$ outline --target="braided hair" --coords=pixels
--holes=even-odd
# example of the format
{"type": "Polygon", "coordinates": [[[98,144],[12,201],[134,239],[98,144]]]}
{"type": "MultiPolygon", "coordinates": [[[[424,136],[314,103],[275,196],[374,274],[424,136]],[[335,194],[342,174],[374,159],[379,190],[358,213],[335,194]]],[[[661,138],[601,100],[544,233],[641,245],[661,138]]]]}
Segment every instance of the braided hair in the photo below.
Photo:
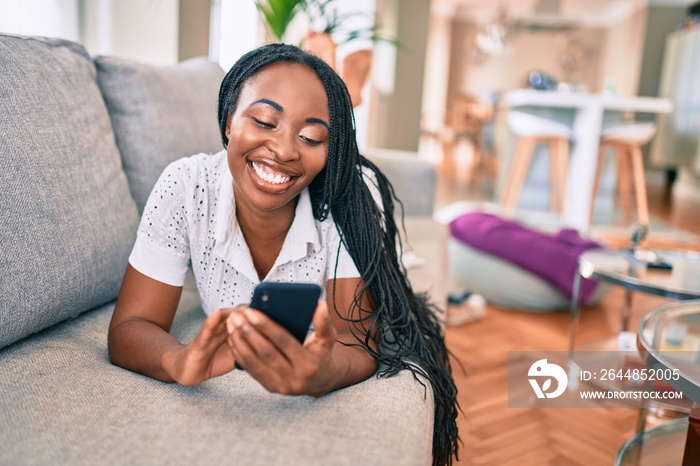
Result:
{"type": "Polygon", "coordinates": [[[322,60],[291,45],[272,43],[249,52],[238,60],[224,78],[219,95],[218,119],[224,147],[228,146],[226,128],[228,116],[234,113],[242,85],[263,68],[274,63],[291,62],[306,66],[318,75],[327,92],[330,116],[330,131],[327,164],[308,186],[315,218],[322,222],[330,214],[338,228],[341,239],[361,274],[361,284],[355,292],[354,302],[346,320],[358,344],[378,361],[378,377],[390,377],[403,370],[410,370],[416,380],[427,379],[434,393],[435,405],[433,456],[433,465],[450,465],[457,456],[459,439],[456,422],[458,408],[456,387],[452,377],[448,352],[445,346],[443,330],[437,316],[438,308],[429,302],[427,295],[413,292],[400,258],[401,241],[394,215],[394,199],[400,204],[388,179],[375,165],[360,154],[356,142],[354,117],[350,98],[344,83],[334,70],[322,60]],[[381,195],[383,212],[374,200],[363,176],[368,169],[374,173],[376,186],[381,195]],[[362,299],[367,292],[374,309],[362,309],[362,299]]]}

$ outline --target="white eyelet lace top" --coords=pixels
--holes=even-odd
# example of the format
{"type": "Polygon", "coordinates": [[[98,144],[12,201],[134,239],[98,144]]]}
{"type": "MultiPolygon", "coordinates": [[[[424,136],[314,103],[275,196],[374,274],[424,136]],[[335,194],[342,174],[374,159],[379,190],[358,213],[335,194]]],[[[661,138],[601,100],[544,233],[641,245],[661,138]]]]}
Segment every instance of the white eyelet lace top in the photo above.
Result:
{"type": "MultiPolygon", "coordinates": [[[[216,309],[250,302],[254,288],[260,281],[236,217],[232,177],[227,163],[226,150],[213,155],[200,154],[178,160],[166,168],[153,188],[143,214],[129,262],[138,271],[158,281],[175,286],[182,286],[189,265],[191,264],[204,311],[208,314],[216,309]]],[[[334,278],[352,278],[360,275],[344,245],[340,244],[340,238],[335,224],[330,216],[321,223],[313,217],[308,190],[303,190],[297,203],[295,216],[280,253],[264,281],[317,283],[325,290],[326,281],[334,278]]]]}

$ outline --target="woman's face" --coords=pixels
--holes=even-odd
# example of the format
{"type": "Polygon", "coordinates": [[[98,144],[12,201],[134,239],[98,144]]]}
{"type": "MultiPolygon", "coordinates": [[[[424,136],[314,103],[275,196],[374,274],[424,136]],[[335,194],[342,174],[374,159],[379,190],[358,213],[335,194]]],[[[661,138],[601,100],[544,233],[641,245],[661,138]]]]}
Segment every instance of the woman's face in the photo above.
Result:
{"type": "Polygon", "coordinates": [[[227,154],[229,167],[233,177],[237,204],[244,202],[256,210],[270,212],[285,206],[307,187],[327,162],[330,118],[328,100],[323,84],[315,72],[300,64],[281,62],[264,68],[243,84],[235,112],[229,116],[226,135],[229,139],[227,154]]]}

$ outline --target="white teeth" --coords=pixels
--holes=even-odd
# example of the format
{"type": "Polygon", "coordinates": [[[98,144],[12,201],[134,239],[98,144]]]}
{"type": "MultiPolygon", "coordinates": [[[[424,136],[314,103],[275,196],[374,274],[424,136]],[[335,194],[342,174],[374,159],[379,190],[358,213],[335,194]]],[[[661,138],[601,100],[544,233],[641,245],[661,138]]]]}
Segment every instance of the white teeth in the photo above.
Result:
{"type": "Polygon", "coordinates": [[[251,165],[255,173],[261,178],[267,182],[273,184],[279,184],[284,183],[290,180],[292,178],[289,176],[285,176],[279,173],[275,175],[271,173],[265,173],[255,162],[251,162],[251,165]]]}

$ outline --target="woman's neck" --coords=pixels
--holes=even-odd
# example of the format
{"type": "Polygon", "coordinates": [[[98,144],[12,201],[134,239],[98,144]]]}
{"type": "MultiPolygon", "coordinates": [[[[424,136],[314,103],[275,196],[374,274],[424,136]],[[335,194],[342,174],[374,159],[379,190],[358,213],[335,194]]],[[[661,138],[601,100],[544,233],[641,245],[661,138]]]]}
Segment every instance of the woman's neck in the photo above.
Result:
{"type": "Polygon", "coordinates": [[[273,211],[261,211],[256,209],[240,196],[236,196],[234,201],[236,205],[236,217],[249,250],[258,275],[261,280],[268,274],[280,252],[285,239],[294,219],[298,197],[282,207],[273,211]]]}

